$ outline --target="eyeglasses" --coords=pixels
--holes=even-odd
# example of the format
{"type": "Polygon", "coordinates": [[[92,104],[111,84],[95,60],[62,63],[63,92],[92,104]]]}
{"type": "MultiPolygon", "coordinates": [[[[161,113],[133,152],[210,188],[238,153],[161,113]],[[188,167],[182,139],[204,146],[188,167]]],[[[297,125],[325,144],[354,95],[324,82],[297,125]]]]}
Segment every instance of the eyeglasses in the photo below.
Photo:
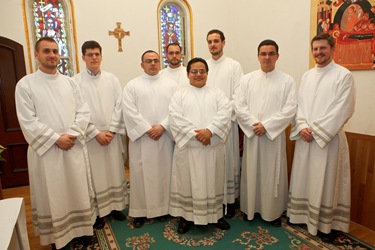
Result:
{"type": "Polygon", "coordinates": [[[208,72],[204,69],[198,69],[200,70],[196,69],[194,69],[189,72],[194,75],[195,75],[199,74],[198,73],[202,75],[207,73],[208,72]]]}
{"type": "Polygon", "coordinates": [[[264,52],[260,52],[259,55],[265,57],[268,55],[269,57],[274,56],[278,53],[276,52],[272,51],[274,52],[268,52],[270,53],[264,52]]]}
{"type": "Polygon", "coordinates": [[[144,62],[149,64],[153,62],[154,63],[159,63],[160,60],[158,59],[146,59],[144,62]]]}
{"type": "Polygon", "coordinates": [[[168,52],[168,55],[179,55],[182,53],[179,51],[174,51],[176,52],[170,51],[172,52],[168,52]]]}
{"type": "Polygon", "coordinates": [[[92,56],[98,57],[102,55],[99,53],[86,53],[85,56],[92,57],[94,57],[92,56]]]}

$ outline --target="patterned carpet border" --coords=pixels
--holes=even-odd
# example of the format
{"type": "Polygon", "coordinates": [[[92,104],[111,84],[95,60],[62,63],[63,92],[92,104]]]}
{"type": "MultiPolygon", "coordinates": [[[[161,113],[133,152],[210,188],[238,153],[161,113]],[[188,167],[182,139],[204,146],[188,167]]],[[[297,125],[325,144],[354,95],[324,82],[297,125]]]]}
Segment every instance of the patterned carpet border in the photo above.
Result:
{"type": "MultiPolygon", "coordinates": [[[[334,244],[328,244],[321,241],[319,237],[310,235],[306,230],[306,226],[292,225],[288,224],[285,217],[282,218],[282,227],[277,228],[262,220],[258,214],[252,221],[247,221],[244,214],[238,210],[233,219],[225,219],[231,224],[231,229],[226,231],[218,229],[214,225],[202,226],[197,226],[193,225],[187,233],[182,235],[177,233],[178,219],[170,217],[166,222],[161,222],[155,219],[148,219],[143,227],[134,229],[131,218],[127,216],[127,220],[122,222],[113,220],[110,216],[105,218],[106,224],[102,230],[95,230],[95,242],[91,245],[87,246],[83,246],[74,240],[65,250],[73,249],[82,250],[88,249],[93,250],[111,250],[132,249],[136,250],[147,249],[159,249],[163,250],[174,249],[183,249],[195,247],[215,249],[233,250],[238,249],[294,249],[298,250],[323,249],[331,250],[344,249],[375,249],[375,247],[369,244],[359,240],[349,234],[339,233],[334,244]]],[[[127,210],[123,210],[124,214],[127,214],[127,210]]]]}

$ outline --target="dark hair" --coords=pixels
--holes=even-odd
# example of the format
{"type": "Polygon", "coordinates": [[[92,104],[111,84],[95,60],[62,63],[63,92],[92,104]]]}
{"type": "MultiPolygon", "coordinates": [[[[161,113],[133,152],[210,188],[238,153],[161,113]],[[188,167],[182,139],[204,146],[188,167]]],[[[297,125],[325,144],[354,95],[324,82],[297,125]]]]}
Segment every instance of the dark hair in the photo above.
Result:
{"type": "Polygon", "coordinates": [[[141,57],[141,62],[143,62],[144,55],[148,53],[154,53],[158,55],[158,53],[152,50],[148,50],[144,52],[141,57]]]}
{"type": "Polygon", "coordinates": [[[35,44],[35,50],[38,51],[39,49],[39,45],[42,41],[46,41],[56,43],[57,45],[57,43],[53,38],[46,36],[47,37],[43,37],[38,40],[35,44]]]}
{"type": "Polygon", "coordinates": [[[264,46],[270,45],[275,47],[276,51],[277,54],[279,50],[279,48],[276,42],[270,39],[265,39],[267,40],[263,40],[258,46],[258,54],[259,52],[261,47],[264,46]]]}
{"type": "Polygon", "coordinates": [[[168,52],[169,47],[172,46],[178,46],[180,50],[181,53],[182,49],[181,46],[177,43],[171,43],[167,45],[169,46],[166,47],[166,52],[168,52]]]}
{"type": "Polygon", "coordinates": [[[191,68],[191,65],[198,62],[202,62],[205,66],[207,73],[209,70],[208,65],[206,61],[204,59],[196,57],[196,58],[191,59],[188,63],[187,66],[187,73],[189,73],[191,68]]]}
{"type": "Polygon", "coordinates": [[[317,35],[311,40],[311,48],[312,50],[313,42],[316,41],[323,40],[327,40],[327,41],[331,48],[334,48],[335,44],[335,42],[334,38],[330,35],[326,33],[322,33],[317,35]]]}
{"type": "Polygon", "coordinates": [[[102,49],[101,45],[97,42],[93,40],[88,41],[84,42],[81,48],[83,56],[84,55],[85,55],[87,49],[92,49],[99,48],[100,52],[101,53],[102,53],[102,49]]]}
{"type": "Polygon", "coordinates": [[[206,39],[207,41],[208,36],[212,34],[219,34],[221,39],[221,41],[225,41],[225,37],[223,32],[217,29],[212,29],[214,30],[210,30],[207,34],[206,39]]]}

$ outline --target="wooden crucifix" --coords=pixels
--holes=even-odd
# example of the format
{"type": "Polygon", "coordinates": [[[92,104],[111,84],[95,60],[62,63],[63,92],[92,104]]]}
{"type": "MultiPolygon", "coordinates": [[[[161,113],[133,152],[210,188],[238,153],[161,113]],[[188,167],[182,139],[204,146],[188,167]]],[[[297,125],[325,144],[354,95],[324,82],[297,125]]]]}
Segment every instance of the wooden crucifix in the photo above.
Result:
{"type": "Polygon", "coordinates": [[[123,52],[122,45],[122,39],[126,36],[124,35],[130,36],[130,32],[128,31],[123,31],[125,30],[121,28],[121,22],[116,22],[117,27],[112,31],[109,31],[109,35],[114,35],[118,40],[118,52],[123,52]]]}

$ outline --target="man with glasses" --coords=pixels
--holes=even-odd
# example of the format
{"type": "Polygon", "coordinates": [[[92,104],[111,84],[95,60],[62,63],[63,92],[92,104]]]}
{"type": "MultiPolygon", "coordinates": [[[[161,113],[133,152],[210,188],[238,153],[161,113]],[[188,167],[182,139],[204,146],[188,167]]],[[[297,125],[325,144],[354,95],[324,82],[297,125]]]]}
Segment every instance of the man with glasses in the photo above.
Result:
{"type": "Polygon", "coordinates": [[[131,185],[130,191],[129,214],[134,218],[133,224],[135,228],[143,226],[146,218],[153,218],[157,217],[161,221],[165,221],[167,217],[168,213],[170,189],[170,179],[172,163],[172,156],[174,143],[169,132],[168,107],[171,97],[177,88],[177,84],[171,79],[160,74],[160,61],[159,56],[155,51],[149,50],[144,52],[141,58],[141,66],[144,70],[144,74],[128,82],[123,91],[123,112],[127,133],[130,139],[129,146],[130,181],[131,185]]]}
{"type": "Polygon", "coordinates": [[[161,73],[171,78],[176,81],[176,82],[180,87],[189,85],[187,76],[186,75],[186,67],[185,67],[181,64],[182,54],[182,49],[180,45],[176,43],[171,43],[167,46],[166,51],[166,56],[168,60],[168,67],[162,70],[161,73]]]}
{"type": "Polygon", "coordinates": [[[286,153],[286,142],[285,131],[296,113],[295,82],[292,77],[276,69],[275,65],[279,57],[278,46],[273,40],[263,40],[258,47],[258,58],[261,68],[244,76],[236,93],[235,106],[235,111],[238,123],[245,134],[240,193],[241,200],[240,205],[241,209],[247,216],[248,220],[253,220],[255,213],[259,213],[264,220],[271,222],[272,226],[281,227],[280,217],[287,208],[288,194],[288,179],[286,153]]]}
{"type": "Polygon", "coordinates": [[[214,222],[219,229],[227,230],[231,227],[223,218],[223,210],[225,171],[225,142],[230,130],[230,122],[232,110],[229,100],[220,89],[206,85],[208,70],[208,66],[205,60],[200,58],[194,58],[188,62],[187,71],[190,85],[178,90],[171,100],[169,117],[171,132],[176,142],[173,158],[173,167],[171,185],[170,214],[174,216],[180,216],[177,232],[182,235],[189,230],[190,224],[204,225],[214,222]]]}
{"type": "Polygon", "coordinates": [[[88,130],[93,131],[92,135],[86,138],[92,176],[95,193],[95,204],[97,208],[97,217],[94,227],[101,230],[105,225],[104,216],[110,214],[116,220],[122,221],[126,219],[125,215],[121,211],[125,208],[128,198],[126,182],[124,172],[124,161],[122,155],[124,151],[122,143],[121,136],[125,134],[125,127],[122,115],[122,89],[118,79],[111,73],[101,70],[102,54],[102,49],[99,43],[95,41],[85,41],[82,46],[82,58],[86,65],[86,70],[74,76],[74,78],[79,84],[83,98],[88,104],[90,108],[92,125],[88,130]]]}
{"type": "MultiPolygon", "coordinates": [[[[241,66],[237,61],[225,56],[223,50],[226,42],[225,37],[222,31],[214,29],[208,32],[206,39],[208,44],[208,48],[211,54],[211,59],[207,60],[208,65],[210,69],[210,74],[207,81],[207,85],[217,87],[223,91],[233,106],[233,101],[235,96],[235,92],[242,77],[243,73],[241,66]]],[[[226,195],[225,202],[227,205],[227,210],[226,217],[231,218],[235,216],[235,198],[238,198],[239,194],[240,164],[239,141],[239,135],[238,126],[233,110],[232,117],[231,130],[226,143],[226,195]]]]}

